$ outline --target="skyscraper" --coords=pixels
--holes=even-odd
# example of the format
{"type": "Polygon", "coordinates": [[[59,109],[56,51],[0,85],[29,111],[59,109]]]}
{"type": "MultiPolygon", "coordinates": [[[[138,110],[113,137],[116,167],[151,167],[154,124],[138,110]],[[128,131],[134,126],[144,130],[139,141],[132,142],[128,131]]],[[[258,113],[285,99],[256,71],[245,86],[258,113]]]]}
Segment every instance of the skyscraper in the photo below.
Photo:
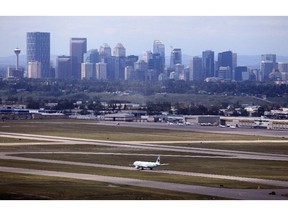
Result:
{"type": "Polygon", "coordinates": [[[203,77],[204,79],[208,77],[214,77],[215,75],[214,58],[214,52],[210,50],[207,50],[202,52],[202,63],[203,77]]]}
{"type": "Polygon", "coordinates": [[[276,61],[276,54],[262,54],[261,57],[261,61],[272,61],[275,65],[276,61]]]}
{"type": "Polygon", "coordinates": [[[113,56],[118,57],[125,57],[126,55],[126,50],[124,46],[120,43],[118,43],[115,47],[113,51],[113,56]]]}
{"type": "Polygon", "coordinates": [[[218,68],[223,67],[228,67],[230,68],[228,73],[226,75],[226,79],[231,79],[229,80],[233,79],[232,70],[233,72],[233,55],[231,51],[224,51],[226,52],[218,53],[218,68]]]}
{"type": "Polygon", "coordinates": [[[33,62],[37,61],[41,63],[41,78],[46,78],[50,77],[50,33],[44,32],[28,32],[27,35],[27,64],[28,66],[28,62],[33,62]]]}
{"type": "Polygon", "coordinates": [[[274,62],[272,61],[266,60],[268,61],[261,61],[260,68],[260,77],[259,81],[265,81],[269,80],[269,74],[273,71],[274,67],[274,62]]]}
{"type": "Polygon", "coordinates": [[[202,64],[202,59],[203,58],[195,56],[197,57],[193,57],[190,62],[189,70],[190,70],[189,76],[189,80],[198,81],[203,81],[202,64]]]}
{"type": "Polygon", "coordinates": [[[153,47],[153,54],[160,54],[162,64],[161,67],[161,73],[165,72],[164,71],[165,65],[165,46],[162,42],[158,40],[154,40],[153,47]]]}
{"type": "Polygon", "coordinates": [[[72,64],[71,57],[69,56],[58,56],[56,62],[56,79],[71,79],[72,77],[72,64]]]}
{"type": "Polygon", "coordinates": [[[243,76],[244,73],[249,73],[247,72],[248,70],[246,66],[239,66],[235,68],[235,75],[234,79],[237,81],[240,81],[245,80],[243,76]]]}
{"type": "Polygon", "coordinates": [[[98,62],[100,63],[96,63],[96,79],[105,80],[107,79],[107,64],[103,62],[98,62]]]}
{"type": "Polygon", "coordinates": [[[28,76],[26,77],[31,78],[41,78],[41,63],[37,61],[33,62],[28,62],[28,67],[27,72],[28,70],[28,76]]]}
{"type": "MultiPolygon", "coordinates": [[[[94,67],[96,70],[96,64],[85,62],[86,63],[81,63],[81,80],[87,79],[86,80],[94,78],[93,77],[93,71],[94,67]]],[[[95,76],[96,78],[96,74],[95,72],[95,76]]]]}
{"type": "Polygon", "coordinates": [[[118,43],[115,47],[113,51],[114,63],[114,80],[123,80],[125,79],[125,75],[126,59],[126,50],[124,46],[120,43],[118,43]]]}
{"type": "Polygon", "coordinates": [[[278,62],[278,68],[280,72],[288,72],[288,62],[278,62]]]}
{"type": "MultiPolygon", "coordinates": [[[[92,50],[88,50],[84,55],[83,63],[91,63],[92,65],[92,77],[89,78],[96,79],[96,63],[100,62],[100,60],[99,53],[97,49],[90,49],[92,50]]],[[[82,76],[81,79],[83,78],[82,74],[80,75],[82,76]]],[[[81,69],[82,71],[82,67],[81,69]]],[[[82,72],[81,70],[81,74],[82,72]]]]}
{"type": "Polygon", "coordinates": [[[101,47],[100,45],[99,51],[100,57],[100,62],[103,58],[104,59],[108,57],[111,57],[111,47],[106,43],[104,43],[101,47]]]}
{"type": "Polygon", "coordinates": [[[70,41],[70,54],[72,61],[72,78],[77,79],[81,79],[81,64],[83,61],[84,52],[85,54],[87,51],[87,39],[85,38],[71,38],[70,41]]]}
{"type": "Polygon", "coordinates": [[[174,68],[174,65],[178,64],[182,64],[182,52],[180,48],[176,48],[172,50],[171,54],[170,63],[170,67],[173,68],[174,68]]]}

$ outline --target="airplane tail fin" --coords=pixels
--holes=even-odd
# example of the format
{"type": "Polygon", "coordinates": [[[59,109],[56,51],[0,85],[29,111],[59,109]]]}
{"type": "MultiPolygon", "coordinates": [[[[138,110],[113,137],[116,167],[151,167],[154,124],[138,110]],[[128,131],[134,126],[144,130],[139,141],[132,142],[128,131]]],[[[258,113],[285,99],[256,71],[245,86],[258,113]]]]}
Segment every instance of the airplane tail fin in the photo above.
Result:
{"type": "Polygon", "coordinates": [[[157,158],[156,163],[160,165],[160,154],[157,158]]]}

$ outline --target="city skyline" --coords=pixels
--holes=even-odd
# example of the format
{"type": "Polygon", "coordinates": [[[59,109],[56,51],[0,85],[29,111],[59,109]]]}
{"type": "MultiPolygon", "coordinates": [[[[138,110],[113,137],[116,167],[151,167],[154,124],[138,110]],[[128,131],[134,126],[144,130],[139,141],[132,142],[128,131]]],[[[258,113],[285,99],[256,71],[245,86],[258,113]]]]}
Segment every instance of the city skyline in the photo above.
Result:
{"type": "Polygon", "coordinates": [[[26,54],[25,36],[27,32],[39,31],[50,32],[51,38],[51,55],[69,55],[69,42],[71,38],[76,37],[87,38],[87,49],[98,49],[103,43],[107,43],[111,48],[115,47],[118,43],[122,43],[126,50],[127,55],[140,55],[144,52],[149,50],[153,51],[153,40],[160,40],[166,46],[166,57],[173,48],[180,48],[183,54],[194,56],[200,56],[203,50],[212,50],[216,53],[222,52],[228,50],[244,55],[259,55],[265,53],[275,53],[278,55],[288,55],[288,44],[284,42],[288,35],[288,17],[264,16],[256,16],[252,17],[246,16],[166,16],[159,17],[153,16],[89,16],[85,17],[81,16],[30,16],[26,17],[12,16],[1,16],[0,20],[2,31],[6,33],[0,35],[1,41],[6,41],[1,46],[0,53],[0,57],[13,55],[13,50],[17,47],[23,50],[22,55],[26,54]],[[17,28],[17,34],[12,30],[17,28]]]}

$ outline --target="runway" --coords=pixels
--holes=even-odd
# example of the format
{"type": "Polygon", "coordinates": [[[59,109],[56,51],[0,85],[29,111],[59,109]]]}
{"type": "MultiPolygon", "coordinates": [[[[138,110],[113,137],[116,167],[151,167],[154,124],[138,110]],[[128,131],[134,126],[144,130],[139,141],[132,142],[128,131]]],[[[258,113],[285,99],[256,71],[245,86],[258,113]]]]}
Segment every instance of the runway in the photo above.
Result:
{"type": "MultiPolygon", "coordinates": [[[[44,159],[30,158],[18,156],[16,155],[21,154],[76,154],[80,154],[87,155],[91,154],[96,155],[126,155],[141,156],[145,155],[148,156],[152,156],[147,154],[136,154],[114,153],[100,153],[78,152],[16,152],[18,153],[12,152],[0,152],[0,159],[7,160],[7,159],[14,160],[30,161],[37,162],[51,163],[60,164],[71,165],[84,166],[101,168],[105,168],[125,170],[135,170],[135,168],[130,167],[126,166],[122,166],[102,164],[90,163],[77,162],[57,160],[44,159]]],[[[247,182],[258,184],[271,185],[273,186],[286,187],[288,188],[288,182],[284,181],[271,180],[263,179],[252,178],[240,177],[224,175],[209,174],[192,172],[187,172],[167,170],[159,170],[155,171],[145,170],[145,172],[154,172],[166,174],[182,175],[187,176],[193,176],[209,178],[214,178],[221,179],[238,181],[247,182]]],[[[196,157],[198,156],[176,155],[161,155],[167,157],[196,157]]]]}
{"type": "MultiPolygon", "coordinates": [[[[137,186],[161,189],[189,193],[206,195],[226,198],[231,199],[258,200],[276,200],[278,199],[287,200],[288,196],[282,196],[282,194],[288,194],[288,189],[274,189],[275,195],[270,195],[271,189],[233,189],[209,187],[162,182],[116,177],[74,173],[60,172],[41,170],[7,167],[0,167],[0,172],[7,172],[60,177],[80,179],[94,181],[101,181],[114,184],[137,186]]],[[[200,148],[177,146],[162,145],[144,143],[140,142],[122,142],[82,139],[76,138],[48,136],[23,134],[17,133],[4,133],[0,132],[0,136],[13,138],[38,140],[39,142],[23,143],[7,143],[6,146],[19,145],[52,145],[56,144],[67,145],[94,145],[118,147],[131,149],[131,148],[167,151],[176,152],[181,152],[181,155],[165,155],[171,157],[175,156],[190,157],[205,157],[237,159],[269,160],[282,161],[288,161],[288,156],[280,154],[273,154],[250,152],[200,148]],[[183,152],[191,153],[206,154],[204,155],[183,155],[183,152]]],[[[118,154],[116,153],[104,153],[74,152],[29,152],[4,152],[0,153],[0,159],[7,159],[62,164],[84,166],[107,168],[113,169],[134,170],[134,168],[121,166],[91,163],[73,162],[69,161],[26,158],[17,156],[17,154],[50,154],[100,154],[118,154]]],[[[205,173],[186,172],[167,170],[158,170],[153,172],[175,175],[195,176],[209,178],[214,178],[239,181],[283,187],[288,188],[288,182],[272,180],[221,175],[217,175],[205,173]]],[[[275,142],[275,140],[267,140],[267,142],[275,142]]],[[[148,170],[144,172],[152,172],[148,170]]],[[[282,139],[280,142],[284,142],[282,139]]]]}
{"type": "Polygon", "coordinates": [[[281,195],[282,194],[288,194],[288,189],[281,189],[273,190],[277,193],[274,195],[270,195],[271,189],[263,189],[259,190],[255,189],[254,190],[240,189],[234,189],[216,188],[200,186],[171,183],[144,180],[140,180],[128,178],[115,177],[95,175],[61,172],[39,170],[18,168],[4,167],[0,167],[0,172],[6,172],[23,174],[36,175],[41,175],[55,177],[59,177],[79,179],[84,180],[106,182],[111,184],[122,185],[128,185],[132,186],[145,187],[157,189],[168,190],[187,193],[193,193],[213,196],[214,197],[224,197],[229,199],[250,200],[267,200],[271,199],[276,200],[284,200],[288,198],[281,195]]]}

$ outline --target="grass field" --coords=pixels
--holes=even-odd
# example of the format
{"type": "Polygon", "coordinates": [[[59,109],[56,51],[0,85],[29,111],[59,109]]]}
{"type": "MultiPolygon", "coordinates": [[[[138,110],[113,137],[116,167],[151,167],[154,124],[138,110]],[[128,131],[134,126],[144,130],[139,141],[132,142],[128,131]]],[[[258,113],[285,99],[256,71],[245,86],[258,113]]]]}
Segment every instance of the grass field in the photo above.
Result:
{"type": "Polygon", "coordinates": [[[189,140],[193,141],[218,140],[255,140],[282,139],[280,138],[273,138],[257,136],[250,136],[230,134],[208,133],[204,133],[189,131],[180,131],[163,129],[126,127],[123,126],[119,127],[96,124],[91,124],[91,121],[64,120],[58,121],[41,121],[12,121],[1,123],[0,127],[2,132],[8,132],[21,133],[34,134],[58,136],[102,140],[125,141],[185,141],[189,140]]]}
{"type": "MultiPolygon", "coordinates": [[[[25,143],[36,142],[40,142],[36,140],[22,139],[12,138],[2,137],[0,135],[0,144],[3,143],[25,143]]],[[[41,142],[46,142],[44,141],[43,141],[41,142]]]]}
{"type": "Polygon", "coordinates": [[[124,185],[115,185],[102,182],[78,180],[74,179],[50,177],[30,175],[6,173],[0,172],[0,183],[3,187],[0,187],[0,200],[75,200],[203,200],[220,199],[222,198],[194,194],[174,192],[170,191],[137,187],[135,187],[124,185]]]}
{"type": "Polygon", "coordinates": [[[188,147],[204,148],[213,149],[226,149],[238,151],[242,151],[259,152],[264,153],[283,154],[287,154],[288,156],[288,141],[284,143],[282,142],[276,143],[278,142],[269,143],[265,142],[261,142],[253,143],[248,141],[246,142],[238,143],[233,141],[226,143],[217,142],[213,143],[207,143],[203,142],[195,143],[181,143],[173,144],[161,143],[164,145],[174,145],[188,147]]]}

